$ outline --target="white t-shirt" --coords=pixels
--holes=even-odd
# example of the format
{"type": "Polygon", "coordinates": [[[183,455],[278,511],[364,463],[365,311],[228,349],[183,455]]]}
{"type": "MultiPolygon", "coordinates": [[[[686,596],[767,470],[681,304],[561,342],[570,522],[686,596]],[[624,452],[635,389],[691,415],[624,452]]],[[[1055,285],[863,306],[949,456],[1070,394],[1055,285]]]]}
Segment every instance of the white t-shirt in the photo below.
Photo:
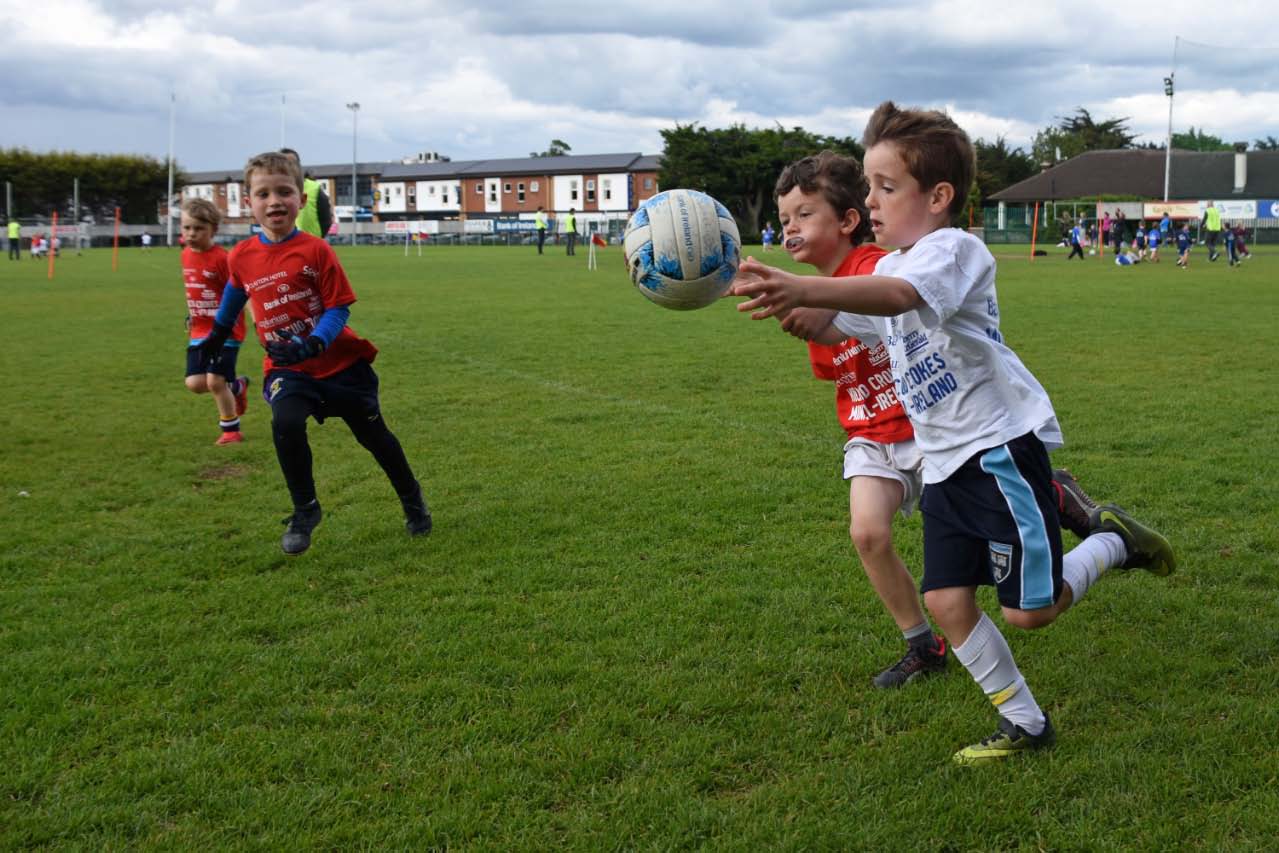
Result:
{"type": "Polygon", "coordinates": [[[1062,434],[1046,391],[1002,340],[995,286],[995,260],[982,241],[961,230],[947,227],[927,235],[906,252],[894,251],[879,260],[875,273],[908,280],[924,301],[926,306],[891,318],[839,313],[833,322],[842,332],[861,339],[880,338],[889,352],[898,395],[915,429],[917,443],[924,454],[924,483],[942,482],[976,453],[1033,431],[1049,450],[1062,446],[1062,434]]]}

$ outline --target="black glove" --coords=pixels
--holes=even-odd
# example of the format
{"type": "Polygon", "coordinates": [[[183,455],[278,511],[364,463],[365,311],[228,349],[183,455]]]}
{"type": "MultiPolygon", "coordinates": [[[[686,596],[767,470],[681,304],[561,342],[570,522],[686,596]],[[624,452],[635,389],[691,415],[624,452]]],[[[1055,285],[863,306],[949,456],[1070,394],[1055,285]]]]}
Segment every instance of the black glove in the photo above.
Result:
{"type": "Polygon", "coordinates": [[[217,364],[220,359],[222,349],[232,330],[229,326],[221,325],[215,322],[211,332],[198,346],[211,365],[217,364]]]}
{"type": "Polygon", "coordinates": [[[319,336],[312,335],[304,339],[285,332],[276,332],[278,340],[269,341],[266,345],[267,352],[275,366],[291,366],[318,355],[324,350],[325,346],[324,342],[319,336]]]}

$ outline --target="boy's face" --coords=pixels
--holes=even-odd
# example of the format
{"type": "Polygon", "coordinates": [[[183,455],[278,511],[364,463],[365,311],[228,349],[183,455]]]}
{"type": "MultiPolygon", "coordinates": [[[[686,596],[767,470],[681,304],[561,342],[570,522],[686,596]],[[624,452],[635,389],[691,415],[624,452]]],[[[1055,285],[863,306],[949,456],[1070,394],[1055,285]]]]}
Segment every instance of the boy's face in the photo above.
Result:
{"type": "Polygon", "coordinates": [[[857,211],[850,209],[841,215],[820,192],[809,194],[797,186],[778,198],[779,221],[782,229],[783,248],[797,261],[813,266],[826,275],[832,275],[851,249],[850,236],[861,221],[857,211]]]}
{"type": "Polygon", "coordinates": [[[286,174],[272,173],[257,170],[252,172],[249,190],[251,210],[254,218],[266,233],[269,239],[277,241],[289,236],[293,231],[300,208],[305,202],[305,196],[299,189],[291,176],[286,174]]]}
{"type": "Polygon", "coordinates": [[[213,236],[216,231],[215,227],[209,223],[191,216],[191,215],[184,211],[181,215],[181,232],[186,245],[197,251],[205,251],[211,247],[213,236]]]}
{"type": "Polygon", "coordinates": [[[950,184],[944,183],[925,189],[909,172],[894,143],[882,142],[870,147],[864,158],[865,171],[870,187],[867,202],[873,232],[881,245],[907,249],[924,236],[948,224],[950,220],[948,208],[954,191],[950,184]]]}

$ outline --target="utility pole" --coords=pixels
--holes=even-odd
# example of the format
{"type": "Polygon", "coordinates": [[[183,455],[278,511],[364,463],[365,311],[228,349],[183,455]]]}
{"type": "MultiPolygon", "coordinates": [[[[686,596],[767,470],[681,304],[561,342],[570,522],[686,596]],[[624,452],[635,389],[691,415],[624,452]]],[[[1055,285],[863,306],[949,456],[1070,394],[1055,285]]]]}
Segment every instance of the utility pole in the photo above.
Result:
{"type": "Polygon", "coordinates": [[[352,185],[351,191],[352,215],[351,246],[356,245],[356,229],[358,200],[357,165],[357,144],[358,112],[361,105],[357,102],[346,103],[347,108],[353,112],[352,185]]]}

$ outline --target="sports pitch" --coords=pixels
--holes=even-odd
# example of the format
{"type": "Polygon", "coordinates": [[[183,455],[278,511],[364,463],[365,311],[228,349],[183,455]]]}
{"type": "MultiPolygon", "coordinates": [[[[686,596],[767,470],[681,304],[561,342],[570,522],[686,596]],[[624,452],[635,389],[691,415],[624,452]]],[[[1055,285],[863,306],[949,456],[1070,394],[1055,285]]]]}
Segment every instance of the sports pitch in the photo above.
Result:
{"type": "MultiPolygon", "coordinates": [[[[183,302],[176,250],[125,251],[114,274],[106,249],[61,257],[51,283],[43,261],[0,264],[7,323],[0,498],[0,847],[628,849],[1272,849],[1279,834],[1279,631],[1279,479],[1276,383],[1279,252],[1263,246],[1238,270],[1194,252],[1192,268],[1073,261],[997,246],[1004,337],[1050,392],[1068,438],[1053,461],[1071,468],[1095,497],[1119,502],[1169,535],[1180,555],[1173,578],[1112,573],[1056,625],[1036,633],[1006,630],[1023,674],[1059,730],[1055,749],[984,769],[953,767],[951,752],[994,731],[996,714],[961,667],[893,694],[872,690],[869,677],[900,655],[901,639],[867,582],[850,544],[832,387],[811,377],[802,343],[734,312],[731,299],[689,314],[658,309],[631,288],[617,247],[604,251],[596,272],[558,247],[432,247],[405,258],[400,247],[339,248],[357,296],[350,325],[378,346],[384,412],[423,482],[437,528],[427,540],[409,540],[387,480],[339,421],[310,429],[324,519],[306,556],[286,560],[277,544],[289,506],[271,442],[256,344],[247,345],[241,368],[255,378],[241,446],[218,447],[213,401],[183,390],[183,302]]],[[[896,545],[918,577],[921,535],[917,517],[897,526],[896,545]]]]}

